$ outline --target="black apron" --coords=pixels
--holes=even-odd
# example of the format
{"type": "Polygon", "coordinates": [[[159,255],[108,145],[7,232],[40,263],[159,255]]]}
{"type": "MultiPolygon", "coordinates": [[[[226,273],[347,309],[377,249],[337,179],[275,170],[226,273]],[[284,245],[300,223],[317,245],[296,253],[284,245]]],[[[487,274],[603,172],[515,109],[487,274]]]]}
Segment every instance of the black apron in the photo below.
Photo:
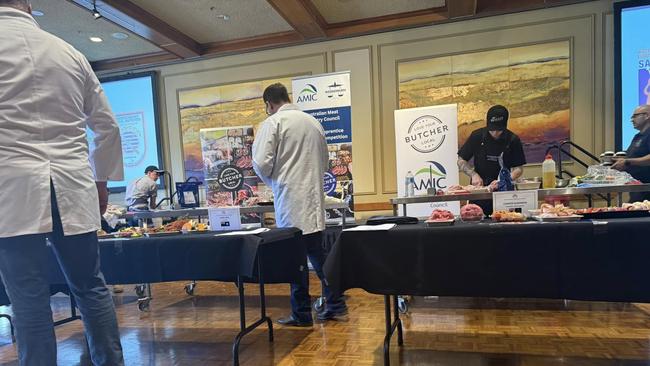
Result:
{"type": "MultiPolygon", "coordinates": [[[[493,162],[499,165],[498,159],[498,155],[494,156],[488,155],[487,146],[488,131],[486,129],[482,135],[481,144],[474,156],[474,167],[476,172],[480,175],[484,185],[489,185],[492,181],[497,180],[501,167],[499,167],[494,175],[490,174],[487,170],[492,170],[488,163],[493,162]]],[[[493,211],[493,204],[492,200],[477,200],[469,202],[479,205],[486,215],[491,215],[493,211]]],[[[509,135],[503,137],[507,139],[504,149],[500,153],[505,157],[506,152],[508,152],[513,139],[513,134],[508,131],[503,131],[509,135]]]]}

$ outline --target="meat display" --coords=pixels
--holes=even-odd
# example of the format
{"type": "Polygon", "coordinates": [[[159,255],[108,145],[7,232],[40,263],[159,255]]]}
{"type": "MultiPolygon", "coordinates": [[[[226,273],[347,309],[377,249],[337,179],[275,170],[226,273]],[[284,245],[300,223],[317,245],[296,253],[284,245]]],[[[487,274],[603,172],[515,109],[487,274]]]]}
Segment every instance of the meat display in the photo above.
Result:
{"type": "Polygon", "coordinates": [[[624,203],[622,207],[628,210],[650,210],[650,201],[646,200],[642,201],[644,202],[624,203]]]}
{"type": "Polygon", "coordinates": [[[334,166],[331,170],[332,174],[336,176],[343,176],[347,174],[348,172],[348,170],[346,166],[344,165],[336,165],[338,166],[334,166]]]}
{"type": "Polygon", "coordinates": [[[476,221],[480,221],[484,218],[484,213],[482,209],[478,205],[474,204],[467,204],[461,208],[461,220],[471,222],[476,221]]]}
{"type": "Polygon", "coordinates": [[[454,214],[448,210],[436,209],[432,211],[432,212],[428,219],[428,221],[443,221],[454,220],[455,218],[454,214]]]}
{"type": "Polygon", "coordinates": [[[491,218],[496,221],[501,222],[521,222],[526,221],[526,216],[521,213],[517,212],[513,212],[501,210],[500,211],[496,211],[492,214],[491,218]]]}
{"type": "Polygon", "coordinates": [[[243,156],[239,158],[236,163],[236,166],[241,169],[251,169],[252,167],[252,158],[249,156],[243,156]]]}
{"type": "Polygon", "coordinates": [[[463,186],[457,185],[453,185],[449,187],[448,186],[446,193],[449,194],[466,194],[484,192],[489,192],[489,187],[476,186],[472,185],[463,186]]]}
{"type": "Polygon", "coordinates": [[[575,215],[575,210],[565,206],[561,204],[557,204],[554,206],[550,204],[544,203],[540,207],[541,214],[538,216],[543,217],[564,217],[571,216],[575,215]]]}

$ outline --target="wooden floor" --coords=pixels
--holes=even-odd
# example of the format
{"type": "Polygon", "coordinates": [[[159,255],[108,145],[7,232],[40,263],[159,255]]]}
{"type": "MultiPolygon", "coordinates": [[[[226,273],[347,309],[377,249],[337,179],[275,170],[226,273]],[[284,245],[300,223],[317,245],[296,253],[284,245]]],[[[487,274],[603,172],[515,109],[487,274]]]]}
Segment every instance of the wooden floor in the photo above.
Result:
{"type": "MultiPolygon", "coordinates": [[[[405,346],[400,350],[393,341],[391,359],[393,365],[479,366],[518,365],[532,366],[573,365],[579,366],[650,365],[650,306],[637,304],[570,302],[543,300],[476,299],[465,298],[415,298],[410,305],[409,313],[405,318],[405,346]]],[[[194,297],[185,295],[182,282],[154,285],[154,300],[148,313],[137,310],[134,292],[129,287],[124,295],[115,297],[127,365],[231,365],[231,343],[238,330],[238,304],[234,284],[199,282],[194,297]]],[[[382,344],[384,333],[383,297],[368,294],[360,289],[348,292],[349,316],[343,321],[315,324],[313,328],[289,328],[276,325],[275,342],[269,344],[265,330],[256,330],[244,339],[240,355],[241,365],[337,365],[382,365],[382,344]]],[[[56,328],[59,345],[59,366],[90,365],[84,349],[81,321],[77,321],[56,328]]],[[[289,312],[288,285],[267,286],[269,312],[273,320],[289,312]]],[[[0,365],[17,365],[15,348],[11,341],[7,322],[0,318],[0,365]]],[[[247,316],[251,319],[257,314],[255,286],[247,286],[249,309],[247,316]]],[[[67,297],[58,296],[52,299],[57,318],[66,316],[67,297]]],[[[312,277],[312,289],[318,289],[316,280],[312,277]]],[[[0,307],[0,312],[9,312],[7,308],[0,307]]]]}

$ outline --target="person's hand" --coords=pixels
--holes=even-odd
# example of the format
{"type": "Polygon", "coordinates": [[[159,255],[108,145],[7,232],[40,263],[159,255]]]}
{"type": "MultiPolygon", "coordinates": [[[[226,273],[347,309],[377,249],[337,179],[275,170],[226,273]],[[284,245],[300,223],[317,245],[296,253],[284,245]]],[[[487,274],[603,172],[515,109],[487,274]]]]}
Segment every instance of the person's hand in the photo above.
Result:
{"type": "Polygon", "coordinates": [[[473,173],[471,177],[471,184],[475,186],[483,186],[483,181],[479,174],[477,173],[473,173]]]}
{"type": "Polygon", "coordinates": [[[98,190],[99,205],[100,215],[102,215],[106,212],[108,203],[108,194],[107,183],[105,182],[96,182],[97,192],[98,190]]]}
{"type": "Polygon", "coordinates": [[[617,159],[611,167],[613,169],[615,169],[621,171],[625,170],[626,166],[625,159],[617,159]]]}
{"type": "Polygon", "coordinates": [[[496,191],[498,188],[498,180],[495,180],[491,182],[489,186],[490,191],[496,191]]]}

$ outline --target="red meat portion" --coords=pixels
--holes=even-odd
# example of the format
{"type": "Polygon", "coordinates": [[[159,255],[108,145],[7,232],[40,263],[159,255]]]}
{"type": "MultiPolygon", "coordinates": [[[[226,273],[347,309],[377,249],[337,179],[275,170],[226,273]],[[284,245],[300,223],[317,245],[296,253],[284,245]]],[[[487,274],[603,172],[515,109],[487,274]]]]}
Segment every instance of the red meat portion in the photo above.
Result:
{"type": "Polygon", "coordinates": [[[440,221],[453,220],[455,219],[454,214],[447,210],[438,209],[434,209],[436,210],[433,210],[428,220],[433,221],[440,221]]]}
{"type": "Polygon", "coordinates": [[[337,165],[332,168],[331,171],[335,176],[342,176],[347,174],[348,170],[346,166],[342,165],[337,165]]]}
{"type": "Polygon", "coordinates": [[[248,169],[252,168],[252,158],[249,156],[244,156],[240,158],[239,158],[237,162],[236,161],[236,166],[241,169],[248,169]]]}
{"type": "Polygon", "coordinates": [[[481,218],[485,215],[483,211],[478,205],[474,204],[467,204],[461,208],[461,218],[464,220],[468,220],[481,218]]]}

